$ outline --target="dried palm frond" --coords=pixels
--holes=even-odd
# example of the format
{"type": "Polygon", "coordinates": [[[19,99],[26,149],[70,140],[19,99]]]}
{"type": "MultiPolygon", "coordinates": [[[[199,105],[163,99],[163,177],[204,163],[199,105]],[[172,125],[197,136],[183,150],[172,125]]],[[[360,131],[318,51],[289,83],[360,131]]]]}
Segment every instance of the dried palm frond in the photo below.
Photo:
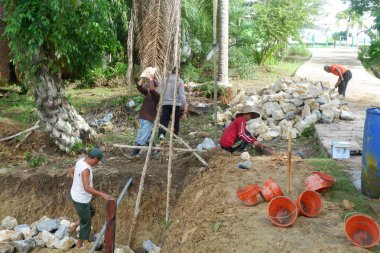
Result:
{"type": "Polygon", "coordinates": [[[175,32],[175,24],[180,6],[176,0],[148,0],[138,3],[138,21],[137,46],[142,68],[149,67],[158,67],[158,77],[160,81],[164,73],[168,66],[169,65],[173,65],[173,59],[169,56],[173,43],[173,39],[175,32]]]}

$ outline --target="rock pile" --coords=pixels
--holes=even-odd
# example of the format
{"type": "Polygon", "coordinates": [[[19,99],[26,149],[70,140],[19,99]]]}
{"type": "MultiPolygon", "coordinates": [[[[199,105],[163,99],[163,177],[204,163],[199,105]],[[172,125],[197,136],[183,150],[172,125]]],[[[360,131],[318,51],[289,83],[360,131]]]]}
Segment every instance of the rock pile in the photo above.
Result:
{"type": "Polygon", "coordinates": [[[309,80],[301,78],[282,78],[269,87],[265,88],[254,94],[248,94],[243,90],[232,100],[227,110],[218,112],[217,119],[219,124],[225,124],[231,121],[236,112],[240,111],[244,105],[255,105],[261,109],[262,118],[249,121],[246,128],[261,140],[267,141],[278,138],[287,139],[290,130],[293,139],[299,137],[306,128],[318,122],[323,123],[331,123],[335,120],[339,119],[348,120],[354,120],[355,118],[352,112],[347,108],[338,93],[334,90],[330,89],[329,83],[319,81],[313,82],[309,80]]]}
{"type": "MultiPolygon", "coordinates": [[[[57,219],[51,219],[45,216],[30,225],[26,224],[18,224],[17,220],[13,217],[7,216],[2,221],[0,225],[0,253],[12,253],[17,252],[24,253],[28,253],[32,251],[36,248],[41,248],[56,249],[60,251],[66,251],[75,247],[77,243],[77,239],[70,237],[69,230],[71,222],[69,220],[61,218],[57,219]]],[[[115,252],[120,253],[135,253],[127,245],[115,244],[115,252]]],[[[98,245],[95,248],[96,251],[100,250],[103,246],[103,240],[100,240],[98,245]]],[[[155,247],[148,253],[157,253],[161,250],[159,247],[155,247]]],[[[99,234],[95,234],[92,241],[95,241],[101,235],[99,234]]],[[[90,250],[86,246],[85,250],[90,250]]],[[[77,233],[79,230],[79,226],[76,231],[77,233]]]]}
{"type": "Polygon", "coordinates": [[[24,253],[29,252],[38,247],[42,248],[46,247],[47,248],[63,250],[67,250],[75,246],[77,241],[73,238],[69,236],[69,231],[70,221],[63,219],[50,219],[45,216],[38,221],[35,222],[30,225],[26,224],[19,224],[15,218],[8,216],[2,220],[0,234],[0,252],[5,253],[20,252],[24,253]]]}

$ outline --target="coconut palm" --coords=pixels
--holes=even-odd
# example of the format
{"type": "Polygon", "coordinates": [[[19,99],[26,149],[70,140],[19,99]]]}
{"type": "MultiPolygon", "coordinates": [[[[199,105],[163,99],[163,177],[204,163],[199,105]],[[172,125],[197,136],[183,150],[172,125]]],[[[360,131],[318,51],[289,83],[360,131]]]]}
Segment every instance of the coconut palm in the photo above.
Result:
{"type": "Polygon", "coordinates": [[[219,33],[220,38],[219,43],[219,74],[218,81],[220,85],[225,86],[229,86],[228,77],[228,54],[229,38],[228,34],[229,14],[228,8],[229,2],[228,0],[220,0],[219,6],[220,10],[219,23],[220,24],[219,33]]]}
{"type": "Polygon", "coordinates": [[[338,20],[345,20],[346,22],[346,48],[348,45],[348,39],[350,31],[350,30],[356,26],[360,29],[364,26],[364,23],[362,19],[361,18],[362,16],[360,15],[352,9],[346,9],[346,10],[339,12],[336,17],[337,17],[338,20]]]}

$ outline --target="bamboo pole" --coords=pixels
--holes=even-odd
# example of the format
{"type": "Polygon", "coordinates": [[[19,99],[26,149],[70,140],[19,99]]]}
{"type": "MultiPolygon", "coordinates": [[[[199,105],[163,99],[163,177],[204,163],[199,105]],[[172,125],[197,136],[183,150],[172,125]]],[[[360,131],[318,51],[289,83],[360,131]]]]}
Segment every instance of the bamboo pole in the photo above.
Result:
{"type": "MultiPolygon", "coordinates": [[[[149,144],[148,152],[147,152],[145,161],[141,176],[138,193],[137,195],[134,214],[130,228],[128,242],[127,240],[127,245],[130,246],[132,240],[132,236],[137,222],[137,219],[140,209],[142,193],[144,188],[144,184],[148,166],[150,161],[150,157],[153,144],[154,136],[155,136],[160,117],[162,111],[163,97],[164,96],[160,96],[160,99],[158,107],[158,111],[155,120],[149,144]]],[[[169,22],[171,24],[175,22],[176,15],[177,14],[173,12],[169,22]]],[[[164,83],[164,88],[163,86],[162,94],[166,93],[168,79],[164,83]]],[[[170,46],[169,47],[168,45],[166,54],[165,63],[167,62],[170,46]]],[[[164,64],[164,68],[163,75],[165,75],[166,69],[166,64],[164,64]]],[[[171,42],[171,40],[170,39],[168,42],[169,46],[171,42]]]]}
{"type": "Polygon", "coordinates": [[[291,188],[291,170],[292,164],[291,166],[292,149],[291,151],[292,145],[292,133],[289,129],[288,136],[288,151],[287,156],[288,160],[287,169],[287,193],[290,198],[291,188]]]}
{"type": "Polygon", "coordinates": [[[217,126],[217,89],[218,91],[217,76],[218,73],[217,68],[217,55],[216,51],[217,45],[217,18],[218,0],[213,0],[213,43],[212,47],[213,53],[213,66],[214,70],[213,72],[214,84],[213,82],[214,90],[214,97],[213,101],[214,109],[214,113],[213,117],[214,121],[214,129],[215,127],[214,134],[214,141],[218,140],[217,139],[217,130],[216,132],[217,126]]]}
{"type": "Polygon", "coordinates": [[[172,108],[171,119],[171,123],[169,143],[169,156],[167,176],[167,194],[166,205],[165,222],[168,223],[169,221],[170,197],[172,181],[172,175],[173,151],[173,138],[175,122],[176,109],[177,103],[179,75],[180,58],[179,55],[180,22],[181,8],[181,4],[180,0],[177,0],[178,9],[177,10],[176,26],[177,26],[174,45],[174,59],[177,61],[176,66],[176,79],[174,89],[173,103],[172,108]]]}
{"type": "MultiPolygon", "coordinates": [[[[198,154],[196,153],[199,152],[205,152],[203,151],[195,150],[197,151],[192,151],[192,152],[202,164],[208,168],[209,168],[209,166],[207,162],[198,154]]],[[[188,150],[192,150],[192,148],[180,137],[175,134],[173,134],[176,139],[178,140],[188,148],[188,150]]],[[[167,128],[160,124],[159,123],[159,127],[167,131],[170,131],[167,128]]]]}
{"type": "MultiPolygon", "coordinates": [[[[115,144],[112,146],[120,148],[135,149],[146,150],[150,148],[147,146],[139,146],[127,145],[119,144],[115,144]]],[[[173,148],[174,151],[185,152],[207,152],[207,150],[190,149],[180,148],[173,148]]],[[[169,147],[152,147],[153,150],[168,150],[171,148],[169,147]]]]}

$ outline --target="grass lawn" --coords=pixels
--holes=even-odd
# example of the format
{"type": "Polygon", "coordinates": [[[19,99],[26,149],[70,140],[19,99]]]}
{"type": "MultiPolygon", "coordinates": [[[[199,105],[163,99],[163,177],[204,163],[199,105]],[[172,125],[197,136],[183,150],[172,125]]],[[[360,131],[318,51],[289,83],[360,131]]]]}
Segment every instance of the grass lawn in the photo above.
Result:
{"type": "Polygon", "coordinates": [[[359,212],[374,216],[374,213],[370,210],[369,203],[370,199],[366,197],[356,190],[351,182],[348,174],[344,170],[343,165],[331,159],[310,159],[306,160],[313,166],[314,166],[316,171],[320,171],[331,175],[337,179],[334,185],[330,190],[330,201],[342,203],[343,200],[347,200],[355,204],[354,212],[359,212]]]}

